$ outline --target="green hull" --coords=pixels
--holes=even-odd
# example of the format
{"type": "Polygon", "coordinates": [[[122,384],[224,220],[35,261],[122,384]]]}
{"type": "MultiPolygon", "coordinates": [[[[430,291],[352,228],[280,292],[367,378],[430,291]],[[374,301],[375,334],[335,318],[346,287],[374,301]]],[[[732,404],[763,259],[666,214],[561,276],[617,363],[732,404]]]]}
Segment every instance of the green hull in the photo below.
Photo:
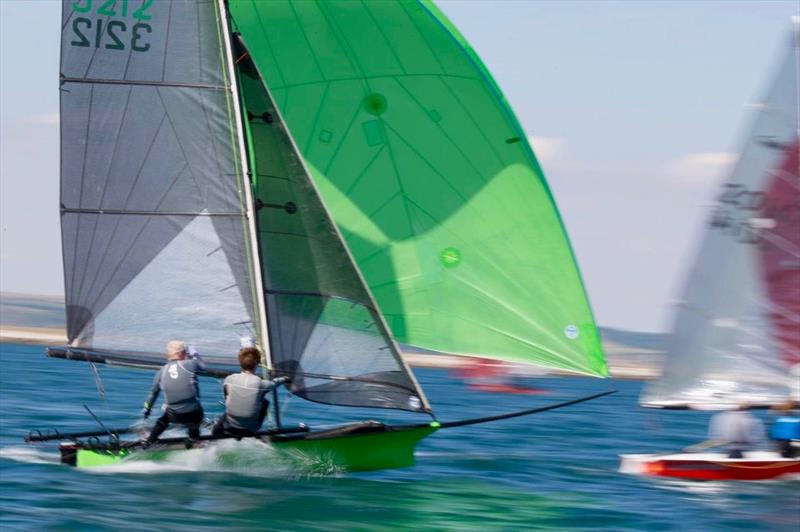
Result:
{"type": "Polygon", "coordinates": [[[307,457],[327,470],[365,471],[409,467],[415,464],[414,451],[418,442],[438,429],[438,425],[432,426],[367,434],[357,434],[318,439],[306,438],[280,442],[275,440],[273,444],[279,451],[301,459],[307,457]]]}
{"type": "MultiPolygon", "coordinates": [[[[295,463],[304,469],[316,472],[365,471],[409,467],[415,464],[414,451],[418,442],[438,430],[439,426],[436,422],[429,425],[406,427],[387,427],[374,431],[349,433],[336,430],[298,435],[271,437],[270,442],[282,462],[295,463]]],[[[145,456],[149,460],[163,460],[176,453],[185,452],[185,448],[177,445],[162,449],[144,451],[133,449],[105,450],[70,445],[62,446],[62,461],[80,468],[108,466],[136,456],[145,456]]]]}

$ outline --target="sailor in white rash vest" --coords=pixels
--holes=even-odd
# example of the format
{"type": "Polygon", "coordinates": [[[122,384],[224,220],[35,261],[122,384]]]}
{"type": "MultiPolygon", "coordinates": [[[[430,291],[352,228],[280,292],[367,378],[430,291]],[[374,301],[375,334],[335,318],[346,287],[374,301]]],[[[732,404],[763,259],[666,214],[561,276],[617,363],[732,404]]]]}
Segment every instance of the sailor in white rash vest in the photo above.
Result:
{"type": "Polygon", "coordinates": [[[203,409],[200,401],[197,377],[196,373],[205,369],[205,363],[194,349],[185,345],[182,341],[173,340],[167,343],[166,352],[168,363],[159,370],[154,379],[150,394],[144,404],[143,417],[147,418],[160,392],[164,391],[164,414],[158,419],[149,436],[142,444],[146,447],[153,443],[167,427],[171,423],[176,423],[184,425],[188,428],[189,438],[196,439],[200,434],[199,427],[203,419],[203,409]]]}
{"type": "Polygon", "coordinates": [[[254,373],[261,359],[261,355],[256,347],[246,347],[240,350],[239,359],[242,372],[230,375],[224,380],[223,391],[225,397],[226,413],[218,419],[212,430],[212,434],[216,435],[229,434],[235,436],[250,436],[259,430],[265,417],[269,403],[265,395],[279,385],[289,381],[289,377],[280,377],[271,381],[262,379],[254,373]]]}

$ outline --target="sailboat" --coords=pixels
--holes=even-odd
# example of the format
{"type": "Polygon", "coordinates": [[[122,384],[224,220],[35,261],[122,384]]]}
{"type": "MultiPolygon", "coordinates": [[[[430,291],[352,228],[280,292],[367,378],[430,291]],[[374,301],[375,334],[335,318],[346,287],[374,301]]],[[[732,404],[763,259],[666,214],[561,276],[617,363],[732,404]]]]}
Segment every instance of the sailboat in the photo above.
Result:
{"type": "MultiPolygon", "coordinates": [[[[641,405],[654,408],[723,410],[741,407],[767,407],[791,400],[800,404],[800,166],[798,137],[800,132],[800,93],[798,82],[800,74],[800,19],[794,18],[792,34],[776,76],[754,120],[739,159],[727,181],[722,184],[694,267],[690,274],[666,352],[666,364],[662,377],[645,388],[641,398],[641,405]]],[[[758,480],[800,473],[800,459],[783,458],[775,452],[751,452],[739,459],[729,459],[725,453],[707,452],[658,455],[623,455],[621,469],[628,472],[700,480],[749,479],[758,480]]]]}
{"type": "Polygon", "coordinates": [[[464,381],[468,389],[483,392],[531,395],[549,393],[541,388],[532,386],[528,383],[530,376],[524,377],[515,371],[515,367],[508,363],[491,359],[472,358],[454,372],[454,375],[464,381]]]}
{"type": "MultiPolygon", "coordinates": [[[[289,376],[291,395],[324,405],[401,409],[427,417],[417,424],[389,425],[369,420],[323,429],[281,425],[275,400],[276,426],[257,435],[274,447],[325,457],[340,469],[355,471],[411,466],[418,441],[440,430],[529,414],[587,400],[609,392],[552,405],[478,419],[440,422],[398,349],[398,341],[436,351],[533,364],[604,378],[608,373],[598,333],[569,241],[541,170],[521,128],[496,84],[469,45],[439,10],[429,1],[335,2],[254,2],[247,0],[63,0],[61,60],[61,221],[69,345],[49,348],[48,356],[151,370],[163,364],[162,346],[173,337],[185,338],[201,349],[212,377],[238,371],[236,356],[240,336],[252,336],[263,353],[263,376],[289,376]]],[[[62,461],[79,467],[110,464],[145,450],[118,437],[129,430],[105,430],[70,434],[33,432],[28,441],[61,440],[62,461]]],[[[217,438],[203,435],[199,441],[163,437],[145,452],[173,451],[217,438]]]]}

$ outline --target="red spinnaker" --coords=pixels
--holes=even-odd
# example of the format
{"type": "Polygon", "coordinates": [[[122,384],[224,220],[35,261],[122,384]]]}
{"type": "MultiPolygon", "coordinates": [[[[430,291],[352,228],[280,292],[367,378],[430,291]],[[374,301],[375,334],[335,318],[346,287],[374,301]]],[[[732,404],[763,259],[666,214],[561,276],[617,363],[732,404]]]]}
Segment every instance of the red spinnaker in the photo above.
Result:
{"type": "Polygon", "coordinates": [[[790,366],[800,362],[800,159],[798,142],[796,138],[794,143],[787,148],[783,162],[777,170],[773,171],[768,185],[765,189],[765,198],[761,213],[764,218],[774,220],[774,226],[764,230],[761,240],[760,262],[771,307],[769,317],[775,331],[782,359],[790,366]]]}

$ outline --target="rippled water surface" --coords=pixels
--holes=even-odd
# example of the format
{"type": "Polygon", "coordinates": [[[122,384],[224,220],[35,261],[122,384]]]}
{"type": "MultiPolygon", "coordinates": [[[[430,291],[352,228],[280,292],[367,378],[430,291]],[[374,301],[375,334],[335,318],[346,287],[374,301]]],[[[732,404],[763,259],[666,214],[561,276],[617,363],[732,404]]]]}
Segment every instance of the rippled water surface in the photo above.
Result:
{"type": "MultiPolygon", "coordinates": [[[[323,477],[282,462],[267,448],[253,442],[226,442],[222,448],[194,450],[167,462],[134,461],[92,472],[61,466],[54,446],[28,446],[21,441],[28,429],[57,427],[68,430],[92,430],[97,426],[81,405],[86,404],[108,425],[119,427],[135,423],[153,374],[141,371],[99,367],[106,399],[100,399],[89,364],[44,358],[41,348],[6,344],[0,346],[0,529],[162,529],[385,530],[395,529],[464,530],[532,529],[687,530],[800,530],[800,483],[788,481],[749,483],[686,483],[645,479],[617,473],[618,454],[674,450],[703,439],[709,414],[698,412],[670,412],[643,410],[635,405],[641,383],[568,378],[537,380],[550,394],[538,396],[506,395],[472,392],[443,370],[417,370],[417,374],[439,418],[444,421],[499,413],[593,393],[614,385],[620,393],[599,400],[525,418],[441,431],[419,444],[416,467],[400,470],[323,477]],[[221,452],[236,459],[219,460],[221,452]]],[[[313,426],[366,417],[388,421],[422,420],[402,413],[329,408],[293,398],[283,401],[286,423],[304,421],[313,426]]],[[[209,414],[220,411],[218,381],[203,379],[203,399],[209,414]]]]}

